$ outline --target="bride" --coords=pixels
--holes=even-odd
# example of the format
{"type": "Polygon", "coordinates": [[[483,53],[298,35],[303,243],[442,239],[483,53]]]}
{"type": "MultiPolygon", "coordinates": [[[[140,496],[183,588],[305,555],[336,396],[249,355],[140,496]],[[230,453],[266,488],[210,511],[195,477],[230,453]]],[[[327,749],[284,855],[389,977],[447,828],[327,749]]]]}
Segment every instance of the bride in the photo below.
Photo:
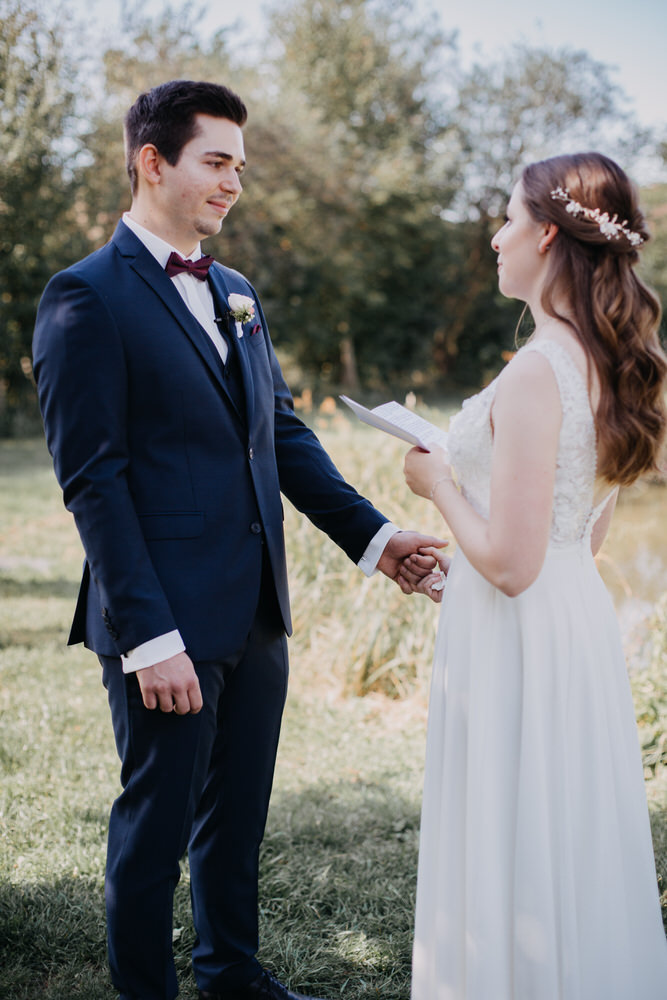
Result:
{"type": "MultiPolygon", "coordinates": [[[[511,196],[504,225],[493,238],[501,293],[527,302],[535,322],[534,334],[494,382],[466,403],[450,425],[449,453],[410,451],[405,460],[405,477],[412,491],[435,502],[459,545],[447,579],[435,654],[429,716],[413,963],[413,1000],[659,1000],[667,998],[667,943],[662,926],[641,762],[629,685],[614,611],[593,559],[607,531],[619,489],[656,467],[667,424],[664,396],[667,362],[658,342],[660,304],[634,273],[639,248],[648,236],[632,185],[617,165],[602,155],[590,153],[552,158],[527,167],[511,196]]],[[[428,592],[438,578],[432,573],[417,587],[428,592]]],[[[446,565],[439,551],[427,553],[446,565]]]]}

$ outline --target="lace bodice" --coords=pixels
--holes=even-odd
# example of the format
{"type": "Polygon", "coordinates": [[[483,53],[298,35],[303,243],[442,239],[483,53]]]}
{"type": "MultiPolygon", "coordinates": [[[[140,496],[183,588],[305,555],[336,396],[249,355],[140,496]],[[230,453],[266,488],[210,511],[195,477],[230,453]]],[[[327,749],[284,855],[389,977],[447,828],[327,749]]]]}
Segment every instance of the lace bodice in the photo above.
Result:
{"type": "MultiPolygon", "coordinates": [[[[596,435],[586,382],[568,351],[555,341],[544,340],[526,344],[519,352],[538,351],[547,359],[555,375],[561,399],[562,415],[557,461],[550,542],[556,546],[566,546],[588,537],[596,520],[607,501],[608,495],[598,506],[594,505],[596,462],[596,435]]],[[[450,459],[464,495],[478,513],[488,519],[489,512],[492,439],[490,412],[497,387],[496,379],[482,391],[464,402],[462,410],[451,420],[448,439],[450,459]]]]}

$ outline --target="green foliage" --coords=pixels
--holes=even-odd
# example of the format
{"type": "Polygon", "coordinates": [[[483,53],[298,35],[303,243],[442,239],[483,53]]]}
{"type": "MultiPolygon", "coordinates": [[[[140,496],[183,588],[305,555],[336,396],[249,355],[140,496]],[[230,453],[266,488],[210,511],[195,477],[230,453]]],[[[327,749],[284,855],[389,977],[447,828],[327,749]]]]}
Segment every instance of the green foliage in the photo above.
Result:
{"type": "Polygon", "coordinates": [[[126,171],[122,124],[124,115],[139,94],[160,83],[173,79],[232,79],[234,75],[226,54],[226,31],[215,32],[206,45],[198,38],[195,29],[197,11],[188,6],[177,10],[170,7],[153,19],[145,15],[142,4],[135,4],[126,9],[122,37],[116,43],[107,45],[103,52],[100,94],[88,116],[88,125],[81,138],[86,150],[85,160],[78,165],[76,181],[79,224],[85,229],[91,248],[102,245],[111,235],[121,214],[130,207],[130,189],[126,171]]]}
{"type": "Polygon", "coordinates": [[[268,312],[277,342],[288,345],[303,365],[349,387],[361,376],[368,385],[428,367],[432,335],[438,321],[447,239],[435,206],[451,199],[450,168],[435,151],[444,128],[426,94],[433,89],[431,60],[449,50],[449,40],[407,17],[406,5],[358,0],[298,0],[274,13],[269,30],[279,50],[275,57],[270,122],[260,109],[259,137],[249,122],[247,145],[269,168],[250,166],[247,201],[223,233],[244,258],[246,224],[262,254],[275,252],[278,259],[261,288],[268,302],[280,304],[268,312]],[[252,221],[258,208],[266,227],[263,232],[252,221]]]}
{"type": "Polygon", "coordinates": [[[482,214],[501,215],[520,168],[529,162],[562,153],[594,148],[613,157],[627,167],[638,154],[644,153],[651,136],[638,126],[633,115],[624,109],[625,95],[613,81],[609,67],[593,59],[585,51],[541,49],[518,44],[491,64],[475,64],[462,80],[459,88],[456,118],[459,141],[470,177],[461,194],[458,206],[476,218],[482,214]]]}
{"type": "MultiPolygon", "coordinates": [[[[248,158],[244,197],[206,249],[249,276],[262,298],[276,343],[299,364],[304,386],[363,386],[368,392],[417,390],[437,394],[456,387],[478,387],[501,368],[503,352],[512,349],[520,307],[498,295],[495,257],[488,244],[520,166],[529,159],[582,146],[599,146],[630,166],[636,152],[662,148],[629,118],[611,70],[582,52],[517,47],[464,74],[459,67],[455,39],[406,0],[287,0],[272,4],[266,38],[255,40],[263,58],[248,58],[228,29],[203,37],[197,28],[199,10],[179,4],[148,17],[140,0],[124,4],[124,21],[117,37],[83,37],[67,0],[51,15],[39,0],[0,0],[0,216],[0,434],[19,431],[36,418],[35,392],[30,377],[30,341],[37,302],[49,275],[106,242],[130,201],[122,141],[122,114],[140,91],[174,77],[223,80],[240,91],[250,110],[245,142],[248,158]],[[85,53],[100,51],[93,64],[85,53]]],[[[663,296],[667,293],[663,191],[658,186],[646,193],[657,239],[646,250],[645,273],[663,296]]]]}
{"type": "Polygon", "coordinates": [[[662,325],[663,341],[667,344],[667,281],[667,184],[663,183],[644,188],[641,193],[641,204],[648,220],[652,238],[643,251],[639,271],[640,275],[659,296],[663,304],[663,316],[662,325]]]}
{"type": "Polygon", "coordinates": [[[453,114],[453,128],[464,178],[447,215],[457,220],[456,249],[444,314],[451,318],[436,340],[439,367],[465,385],[482,384],[499,371],[503,352],[513,348],[516,325],[521,314],[521,304],[506,301],[498,293],[495,255],[488,250],[491,237],[502,223],[502,215],[521,168],[534,160],[561,153],[597,148],[629,167],[650,142],[646,130],[639,128],[631,114],[623,109],[625,97],[612,80],[610,70],[583,51],[540,49],[517,45],[492,63],[476,64],[459,80],[457,105],[453,114]]]}
{"type": "Polygon", "coordinates": [[[0,433],[6,433],[20,416],[37,418],[30,375],[30,343],[37,301],[55,266],[68,263],[84,252],[85,243],[77,239],[71,206],[73,190],[66,166],[68,155],[66,138],[73,129],[74,91],[68,57],[64,52],[64,34],[56,17],[47,17],[37,5],[17,0],[0,0],[0,237],[0,433]]]}
{"type": "Polygon", "coordinates": [[[663,913],[663,920],[667,930],[667,593],[657,604],[650,626],[649,640],[650,656],[648,667],[632,677],[634,694],[645,772],[650,778],[647,787],[653,822],[654,845],[663,913]]]}
{"type": "Polygon", "coordinates": [[[658,603],[651,623],[649,664],[647,668],[635,676],[633,688],[640,727],[644,765],[653,774],[661,767],[667,767],[667,593],[658,603]]]}

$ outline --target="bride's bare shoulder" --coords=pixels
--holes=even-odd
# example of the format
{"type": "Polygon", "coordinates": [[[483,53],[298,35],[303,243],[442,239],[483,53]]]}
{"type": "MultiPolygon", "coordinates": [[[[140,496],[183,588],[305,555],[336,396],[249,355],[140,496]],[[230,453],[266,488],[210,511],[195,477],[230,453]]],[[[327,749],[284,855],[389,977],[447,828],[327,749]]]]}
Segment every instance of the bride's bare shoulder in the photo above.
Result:
{"type": "Polygon", "coordinates": [[[548,359],[538,350],[531,350],[521,349],[511,360],[501,372],[498,379],[498,388],[504,391],[519,390],[524,391],[536,384],[542,387],[554,382],[554,377],[552,367],[548,359]]]}
{"type": "Polygon", "coordinates": [[[553,369],[548,359],[538,350],[522,350],[515,355],[499,376],[492,412],[492,418],[503,412],[511,421],[524,421],[550,424],[559,422],[561,413],[559,388],[553,369]]]}

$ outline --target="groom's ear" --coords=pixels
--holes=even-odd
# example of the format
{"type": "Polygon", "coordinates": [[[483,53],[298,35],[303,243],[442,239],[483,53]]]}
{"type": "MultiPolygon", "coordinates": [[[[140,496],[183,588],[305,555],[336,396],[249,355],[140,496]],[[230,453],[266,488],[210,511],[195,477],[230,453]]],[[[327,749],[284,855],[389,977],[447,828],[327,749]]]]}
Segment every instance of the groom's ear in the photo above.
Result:
{"type": "Polygon", "coordinates": [[[542,254],[548,251],[560,228],[554,223],[549,223],[544,225],[544,232],[538,244],[538,252],[542,254]]]}
{"type": "Polygon", "coordinates": [[[161,179],[162,158],[159,153],[156,146],[151,143],[146,143],[139,151],[136,158],[136,165],[137,175],[139,180],[143,179],[151,185],[159,184],[161,179]]]}

